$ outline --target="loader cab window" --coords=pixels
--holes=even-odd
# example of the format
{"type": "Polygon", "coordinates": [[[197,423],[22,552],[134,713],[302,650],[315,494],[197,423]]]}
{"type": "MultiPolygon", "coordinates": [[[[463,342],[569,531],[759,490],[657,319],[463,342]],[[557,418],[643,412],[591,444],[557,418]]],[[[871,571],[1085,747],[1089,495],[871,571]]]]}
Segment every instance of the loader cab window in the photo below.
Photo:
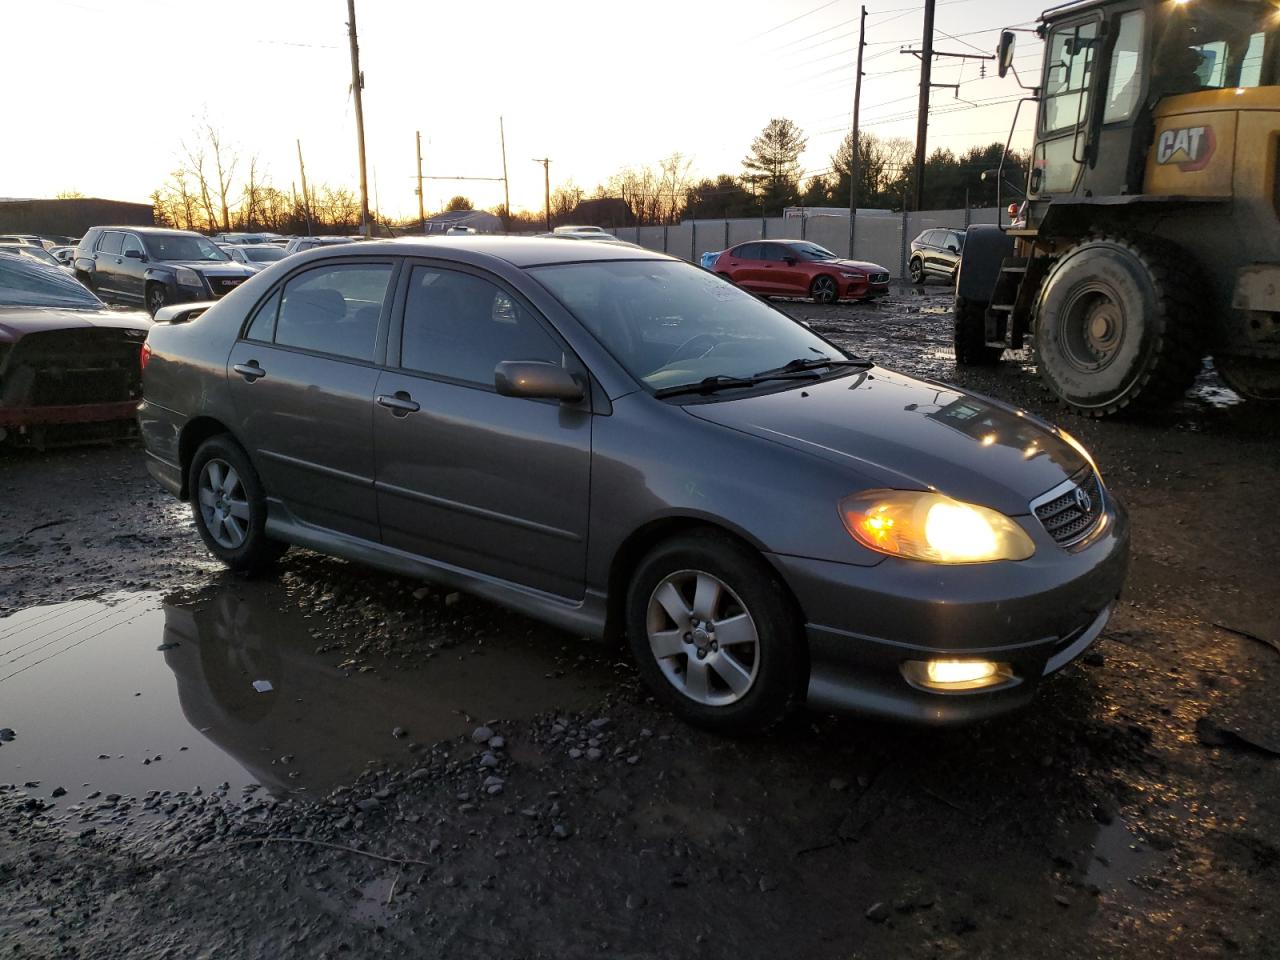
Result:
{"type": "Polygon", "coordinates": [[[1073,128],[1086,119],[1088,89],[1092,79],[1098,47],[1098,24],[1096,20],[1056,27],[1049,39],[1045,70],[1044,99],[1042,110],[1043,130],[1047,133],[1073,128]]]}
{"type": "Polygon", "coordinates": [[[1276,84],[1278,45],[1276,10],[1270,3],[1206,1],[1202,3],[1169,6],[1157,26],[1153,64],[1153,92],[1166,96],[1216,89],[1253,87],[1276,84]]]}
{"type": "Polygon", "coordinates": [[[1126,120],[1132,117],[1137,107],[1142,88],[1142,56],[1144,16],[1142,11],[1130,11],[1119,18],[1116,42],[1112,51],[1107,94],[1103,123],[1111,123],[1126,120]]]}

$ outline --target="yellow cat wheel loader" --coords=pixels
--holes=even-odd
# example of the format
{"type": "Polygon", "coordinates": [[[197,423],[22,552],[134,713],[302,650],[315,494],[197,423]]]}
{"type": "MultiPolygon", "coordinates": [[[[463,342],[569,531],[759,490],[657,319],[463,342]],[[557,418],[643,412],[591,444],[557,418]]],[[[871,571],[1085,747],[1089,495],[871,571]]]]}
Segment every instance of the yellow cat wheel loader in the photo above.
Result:
{"type": "MultiPolygon", "coordinates": [[[[1038,109],[1024,202],[1010,205],[1011,223],[970,227],[956,284],[954,322],[956,362],[970,366],[997,362],[1004,350],[1032,343],[1040,374],[1056,395],[1078,413],[1099,417],[1165,406],[1186,392],[1208,353],[1227,385],[1250,399],[1280,401],[1280,4],[1267,0],[1080,0],[1045,11],[1035,32],[1046,42],[1039,84],[1027,88],[1038,109]]],[[[1015,31],[1003,31],[997,55],[1001,77],[1012,70],[1015,31]]]]}

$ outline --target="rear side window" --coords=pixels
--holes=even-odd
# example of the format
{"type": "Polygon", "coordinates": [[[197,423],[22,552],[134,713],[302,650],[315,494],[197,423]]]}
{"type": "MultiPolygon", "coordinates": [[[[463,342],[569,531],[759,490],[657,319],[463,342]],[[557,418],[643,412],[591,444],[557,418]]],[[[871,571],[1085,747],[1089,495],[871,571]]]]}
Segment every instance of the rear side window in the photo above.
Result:
{"type": "Polygon", "coordinates": [[[468,274],[419,266],[411,274],[405,308],[401,356],[402,368],[493,388],[496,364],[510,360],[539,360],[563,364],[564,351],[540,323],[511,296],[491,281],[468,274]]]}
{"type": "Polygon", "coordinates": [[[112,231],[108,231],[103,234],[98,243],[97,251],[108,254],[120,254],[122,249],[123,234],[112,231]]]}
{"type": "Polygon", "coordinates": [[[278,290],[265,302],[258,309],[245,334],[245,339],[270,343],[274,340],[277,318],[282,292],[278,290]]]}
{"type": "Polygon", "coordinates": [[[366,362],[373,360],[379,322],[392,270],[391,264],[342,264],[312,269],[293,278],[283,287],[276,325],[274,341],[278,345],[295,347],[366,362]]]}
{"type": "Polygon", "coordinates": [[[761,244],[755,243],[748,243],[740,246],[733,251],[733,256],[739,259],[754,260],[762,259],[761,244]]]}

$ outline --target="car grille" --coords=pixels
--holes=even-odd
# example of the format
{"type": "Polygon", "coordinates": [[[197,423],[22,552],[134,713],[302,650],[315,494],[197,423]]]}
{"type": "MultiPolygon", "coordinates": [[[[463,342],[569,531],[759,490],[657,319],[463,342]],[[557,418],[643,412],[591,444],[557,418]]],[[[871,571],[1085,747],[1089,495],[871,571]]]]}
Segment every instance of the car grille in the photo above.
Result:
{"type": "Polygon", "coordinates": [[[39,406],[75,405],[130,400],[141,396],[139,353],[145,332],[98,328],[92,329],[45,331],[24,336],[12,349],[6,363],[4,388],[0,393],[0,404],[39,406]]]}
{"type": "Polygon", "coordinates": [[[221,297],[244,282],[248,278],[242,277],[207,277],[209,284],[215,297],[221,297]]]}
{"type": "Polygon", "coordinates": [[[1090,467],[1071,479],[1068,489],[1052,499],[1032,506],[1034,513],[1052,538],[1061,545],[1068,546],[1080,541],[1095,528],[1104,512],[1104,492],[1097,474],[1090,467]]]}
{"type": "Polygon", "coordinates": [[[887,272],[879,272],[869,274],[869,283],[878,284],[888,283],[890,279],[890,274],[887,272]]]}

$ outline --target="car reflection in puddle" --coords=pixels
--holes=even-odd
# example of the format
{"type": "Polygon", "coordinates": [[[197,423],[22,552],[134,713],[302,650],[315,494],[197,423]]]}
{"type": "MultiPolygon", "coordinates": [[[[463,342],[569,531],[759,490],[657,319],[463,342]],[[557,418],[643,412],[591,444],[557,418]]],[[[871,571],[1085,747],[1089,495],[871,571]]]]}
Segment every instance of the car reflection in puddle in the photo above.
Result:
{"type": "Polygon", "coordinates": [[[391,660],[365,658],[372,671],[350,674],[333,665],[339,654],[318,655],[303,612],[278,583],[227,578],[201,593],[168,602],[157,594],[132,594],[33,608],[0,621],[0,723],[18,734],[0,750],[0,779],[38,784],[29,791],[43,798],[62,787],[72,802],[93,794],[140,795],[148,791],[210,789],[226,781],[234,791],[255,782],[277,794],[300,791],[317,794],[354,778],[370,764],[408,764],[414,747],[465,733],[479,720],[516,720],[549,710],[578,710],[594,704],[612,683],[607,667],[589,657],[565,671],[559,644],[490,636],[469,655],[438,657],[410,670],[391,660]]]}

